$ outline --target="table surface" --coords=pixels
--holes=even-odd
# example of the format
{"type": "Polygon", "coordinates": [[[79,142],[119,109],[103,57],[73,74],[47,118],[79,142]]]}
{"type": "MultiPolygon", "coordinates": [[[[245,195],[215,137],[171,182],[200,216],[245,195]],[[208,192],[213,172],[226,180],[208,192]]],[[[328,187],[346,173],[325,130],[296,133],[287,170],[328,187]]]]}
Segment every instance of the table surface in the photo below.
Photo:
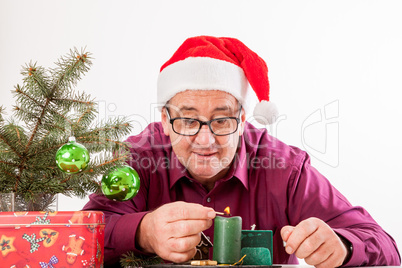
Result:
{"type": "MultiPolygon", "coordinates": [[[[282,268],[310,268],[315,266],[313,266],[305,265],[305,264],[303,265],[282,265],[281,264],[282,268]]],[[[366,266],[365,268],[383,267],[393,268],[397,267],[401,268],[401,266],[366,266]]],[[[347,267],[350,268],[354,268],[352,267],[347,267]]],[[[358,267],[361,268],[363,267],[358,267]]]]}
{"type": "MultiPolygon", "coordinates": [[[[161,265],[153,265],[145,266],[149,268],[152,267],[158,268],[157,267],[169,268],[174,267],[181,267],[179,266],[186,267],[202,268],[209,267],[226,267],[224,266],[195,266],[187,265],[167,264],[163,264],[161,265]]],[[[298,265],[276,265],[274,263],[272,267],[278,267],[280,266],[282,268],[311,268],[315,266],[304,265],[306,264],[298,265]]],[[[397,267],[401,268],[401,266],[366,266],[366,268],[383,267],[393,268],[397,267]]],[[[259,267],[257,266],[250,266],[245,265],[241,266],[237,266],[240,267],[259,267]]],[[[259,266],[262,267],[270,267],[268,266],[259,266]]],[[[348,268],[352,268],[354,267],[350,267],[348,268]]]]}

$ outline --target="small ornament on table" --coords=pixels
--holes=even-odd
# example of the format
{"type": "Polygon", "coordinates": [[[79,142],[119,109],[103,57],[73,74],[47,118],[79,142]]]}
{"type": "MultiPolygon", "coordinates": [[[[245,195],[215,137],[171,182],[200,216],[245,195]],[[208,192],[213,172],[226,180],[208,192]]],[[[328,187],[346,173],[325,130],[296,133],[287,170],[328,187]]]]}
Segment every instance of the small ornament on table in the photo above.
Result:
{"type": "Polygon", "coordinates": [[[104,195],[109,199],[115,201],[126,201],[134,197],[138,193],[140,186],[140,179],[138,173],[132,167],[128,166],[121,167],[114,167],[111,171],[106,173],[103,177],[101,183],[101,188],[104,195]]]}
{"type": "Polygon", "coordinates": [[[75,137],[70,137],[68,143],[67,143],[60,147],[56,153],[56,163],[59,168],[64,172],[68,173],[73,174],[83,171],[88,165],[90,158],[88,150],[81,144],[76,142],[75,137]]]}
{"type": "Polygon", "coordinates": [[[211,260],[193,260],[192,262],[191,260],[191,265],[194,266],[215,266],[217,265],[217,261],[211,260]]]}
{"type": "Polygon", "coordinates": [[[200,242],[196,247],[196,253],[192,260],[208,260],[209,258],[209,249],[214,246],[207,236],[202,232],[201,233],[201,238],[200,242]]]}

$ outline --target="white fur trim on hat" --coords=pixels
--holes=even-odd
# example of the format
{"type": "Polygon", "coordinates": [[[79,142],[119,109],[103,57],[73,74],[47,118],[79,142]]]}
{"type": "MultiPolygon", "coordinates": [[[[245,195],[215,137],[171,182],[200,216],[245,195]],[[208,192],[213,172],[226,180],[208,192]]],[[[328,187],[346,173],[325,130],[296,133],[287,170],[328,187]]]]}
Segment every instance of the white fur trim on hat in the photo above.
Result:
{"type": "Polygon", "coordinates": [[[231,94],[242,103],[246,94],[248,83],[247,79],[242,68],[234,64],[229,62],[208,57],[189,57],[185,59],[174,63],[164,68],[159,75],[157,85],[157,96],[159,104],[164,104],[178,93],[187,90],[220,90],[231,94]]]}
{"type": "Polygon", "coordinates": [[[262,101],[257,104],[254,109],[254,113],[253,114],[256,121],[261,124],[266,125],[271,124],[275,122],[279,114],[278,110],[275,104],[269,101],[262,100],[262,101]]]}

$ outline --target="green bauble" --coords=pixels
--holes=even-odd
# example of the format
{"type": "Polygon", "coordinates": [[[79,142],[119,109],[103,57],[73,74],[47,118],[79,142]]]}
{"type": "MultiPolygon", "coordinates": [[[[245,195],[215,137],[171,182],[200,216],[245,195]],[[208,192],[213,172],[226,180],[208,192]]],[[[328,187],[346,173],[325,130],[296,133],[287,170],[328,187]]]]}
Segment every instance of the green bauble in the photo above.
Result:
{"type": "Polygon", "coordinates": [[[109,199],[115,201],[126,201],[134,197],[138,193],[140,186],[140,179],[138,173],[134,169],[129,166],[124,166],[122,167],[115,167],[109,172],[104,175],[101,182],[101,186],[103,194],[109,199]]]}
{"type": "Polygon", "coordinates": [[[88,165],[90,158],[88,150],[82,145],[76,142],[74,137],[70,137],[69,142],[64,145],[60,147],[56,154],[56,163],[59,168],[64,172],[71,174],[77,173],[83,171],[88,165]]]}

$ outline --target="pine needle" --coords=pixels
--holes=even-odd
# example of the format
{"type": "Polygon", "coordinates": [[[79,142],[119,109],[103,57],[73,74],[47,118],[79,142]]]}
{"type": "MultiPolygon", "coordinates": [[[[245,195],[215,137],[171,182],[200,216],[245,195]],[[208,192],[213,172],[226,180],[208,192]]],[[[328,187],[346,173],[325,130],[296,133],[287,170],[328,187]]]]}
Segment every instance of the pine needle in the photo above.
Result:
{"type": "Polygon", "coordinates": [[[163,261],[160,257],[156,256],[149,256],[141,255],[137,256],[131,251],[130,251],[125,254],[122,254],[122,256],[120,260],[120,265],[123,267],[142,267],[146,265],[150,265],[163,263],[163,261]]]}

